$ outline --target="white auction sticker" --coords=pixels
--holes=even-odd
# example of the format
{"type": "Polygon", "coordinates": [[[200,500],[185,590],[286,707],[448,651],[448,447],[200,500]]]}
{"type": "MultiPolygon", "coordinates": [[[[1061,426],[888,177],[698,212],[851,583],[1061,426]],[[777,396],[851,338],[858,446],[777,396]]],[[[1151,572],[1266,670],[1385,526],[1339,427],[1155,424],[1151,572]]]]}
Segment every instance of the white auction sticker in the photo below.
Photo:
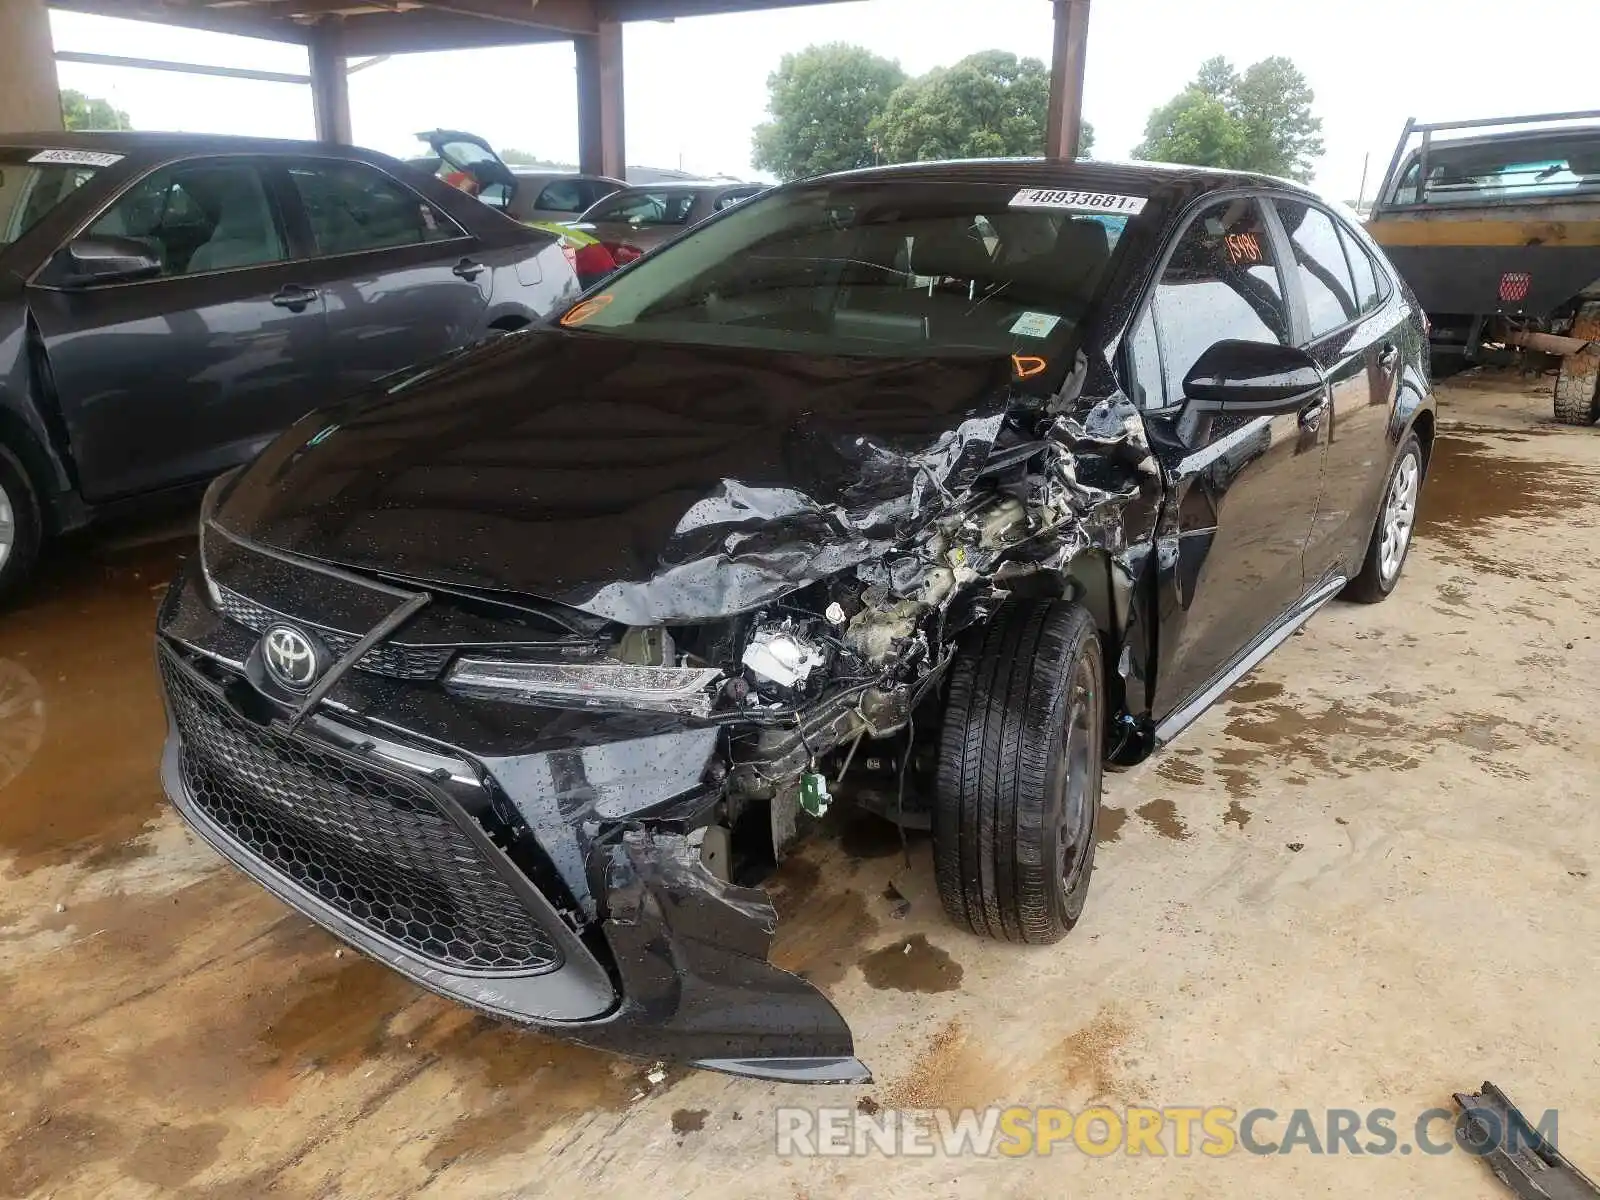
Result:
{"type": "Polygon", "coordinates": [[[38,152],[29,159],[29,163],[69,165],[92,167],[109,167],[122,160],[124,156],[116,153],[61,149],[51,149],[38,152]]]}
{"type": "Polygon", "coordinates": [[[1146,201],[1145,197],[1071,190],[1025,189],[1018,192],[1010,203],[1013,208],[1040,208],[1126,215],[1136,215],[1143,211],[1146,201]]]}
{"type": "Polygon", "coordinates": [[[1015,335],[1037,338],[1047,338],[1062,319],[1057,315],[1029,311],[1023,313],[1011,328],[1010,332],[1015,335]]]}

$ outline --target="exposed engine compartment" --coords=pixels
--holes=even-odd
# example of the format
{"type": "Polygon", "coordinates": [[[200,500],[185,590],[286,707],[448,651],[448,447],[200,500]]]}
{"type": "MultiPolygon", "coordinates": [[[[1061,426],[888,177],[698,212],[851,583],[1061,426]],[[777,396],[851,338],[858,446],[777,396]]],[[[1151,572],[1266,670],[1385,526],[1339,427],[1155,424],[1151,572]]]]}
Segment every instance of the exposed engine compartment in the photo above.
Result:
{"type": "Polygon", "coordinates": [[[1154,471],[1137,422],[1096,410],[1085,423],[1054,418],[1038,440],[1016,436],[996,453],[962,496],[943,495],[936,516],[894,552],[793,591],[779,600],[722,621],[628,630],[611,653],[639,666],[717,672],[707,718],[724,727],[719,764],[725,799],[709,838],[719,864],[761,856],[779,862],[810,819],[825,815],[840,779],[867,762],[884,788],[866,791],[884,817],[915,827],[928,819],[915,789],[918,761],[926,763],[936,731],[938,691],[962,631],[986,619],[1013,593],[1033,597],[1072,595],[1079,555],[1093,544],[1106,551],[1119,544],[1120,522],[1107,500],[1126,501],[1133,489],[1106,492],[1084,482],[1072,446],[1086,441],[1116,447],[1126,466],[1154,471]],[[864,742],[883,747],[857,755],[864,742]]]}

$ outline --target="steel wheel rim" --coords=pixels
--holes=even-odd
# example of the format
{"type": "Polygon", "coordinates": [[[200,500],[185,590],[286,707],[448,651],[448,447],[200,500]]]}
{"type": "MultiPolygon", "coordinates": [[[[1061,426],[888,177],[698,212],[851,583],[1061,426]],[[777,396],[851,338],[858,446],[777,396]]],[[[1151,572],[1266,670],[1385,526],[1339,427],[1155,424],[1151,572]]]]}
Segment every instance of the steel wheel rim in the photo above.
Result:
{"type": "Polygon", "coordinates": [[[1390,582],[1397,576],[1404,561],[1414,529],[1420,478],[1420,464],[1415,453],[1407,453],[1398,466],[1389,490],[1384,512],[1379,557],[1380,572],[1385,583],[1390,582]]]}
{"type": "Polygon", "coordinates": [[[3,484],[0,484],[0,570],[3,570],[11,554],[16,538],[16,526],[15,511],[8,493],[3,484]]]}
{"type": "Polygon", "coordinates": [[[1099,703],[1092,667],[1087,655],[1080,655],[1069,679],[1062,756],[1060,819],[1058,834],[1059,873],[1064,893],[1072,893],[1093,831],[1095,798],[1093,794],[1096,717],[1099,703]]]}

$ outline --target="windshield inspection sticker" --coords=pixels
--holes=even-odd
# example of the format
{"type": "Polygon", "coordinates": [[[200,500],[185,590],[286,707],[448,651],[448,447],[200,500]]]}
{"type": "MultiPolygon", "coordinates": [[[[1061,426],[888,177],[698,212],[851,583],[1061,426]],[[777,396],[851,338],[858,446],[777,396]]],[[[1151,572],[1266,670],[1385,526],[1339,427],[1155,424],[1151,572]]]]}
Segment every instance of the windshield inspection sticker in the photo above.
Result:
{"type": "Polygon", "coordinates": [[[1145,197],[1069,190],[1025,189],[1018,192],[1010,203],[1012,208],[1038,208],[1136,215],[1142,211],[1146,203],[1145,197]]]}
{"type": "Polygon", "coordinates": [[[1010,329],[1011,334],[1035,338],[1047,338],[1060,322],[1060,317],[1050,314],[1029,311],[1022,314],[1010,329]]]}
{"type": "Polygon", "coordinates": [[[114,153],[61,149],[51,149],[38,152],[29,159],[30,164],[53,164],[95,167],[109,167],[122,160],[123,155],[114,153]]]}

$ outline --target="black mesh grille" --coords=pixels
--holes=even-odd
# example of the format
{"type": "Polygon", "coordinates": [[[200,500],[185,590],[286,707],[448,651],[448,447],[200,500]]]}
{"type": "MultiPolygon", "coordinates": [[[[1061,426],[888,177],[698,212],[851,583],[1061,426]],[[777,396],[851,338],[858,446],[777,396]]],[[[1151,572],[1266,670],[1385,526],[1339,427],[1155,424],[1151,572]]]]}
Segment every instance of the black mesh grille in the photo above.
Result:
{"type": "Polygon", "coordinates": [[[222,614],[235,622],[260,633],[276,618],[271,612],[255,604],[231,589],[218,586],[216,592],[218,606],[222,614]]]}
{"type": "Polygon", "coordinates": [[[558,952],[503,878],[423,788],[249,722],[163,651],[160,665],[182,741],[181,770],[194,802],[211,822],[277,872],[382,937],[418,955],[462,972],[525,973],[558,963],[558,952]]]}
{"type": "MultiPolygon", "coordinates": [[[[362,656],[356,665],[358,669],[371,673],[411,680],[438,679],[454,651],[449,648],[417,648],[392,643],[375,647],[362,656]]],[[[217,586],[218,608],[227,618],[257,633],[263,633],[272,623],[285,619],[226,587],[217,586]]],[[[315,634],[336,658],[341,657],[355,645],[359,637],[297,619],[294,623],[315,634]]]]}

